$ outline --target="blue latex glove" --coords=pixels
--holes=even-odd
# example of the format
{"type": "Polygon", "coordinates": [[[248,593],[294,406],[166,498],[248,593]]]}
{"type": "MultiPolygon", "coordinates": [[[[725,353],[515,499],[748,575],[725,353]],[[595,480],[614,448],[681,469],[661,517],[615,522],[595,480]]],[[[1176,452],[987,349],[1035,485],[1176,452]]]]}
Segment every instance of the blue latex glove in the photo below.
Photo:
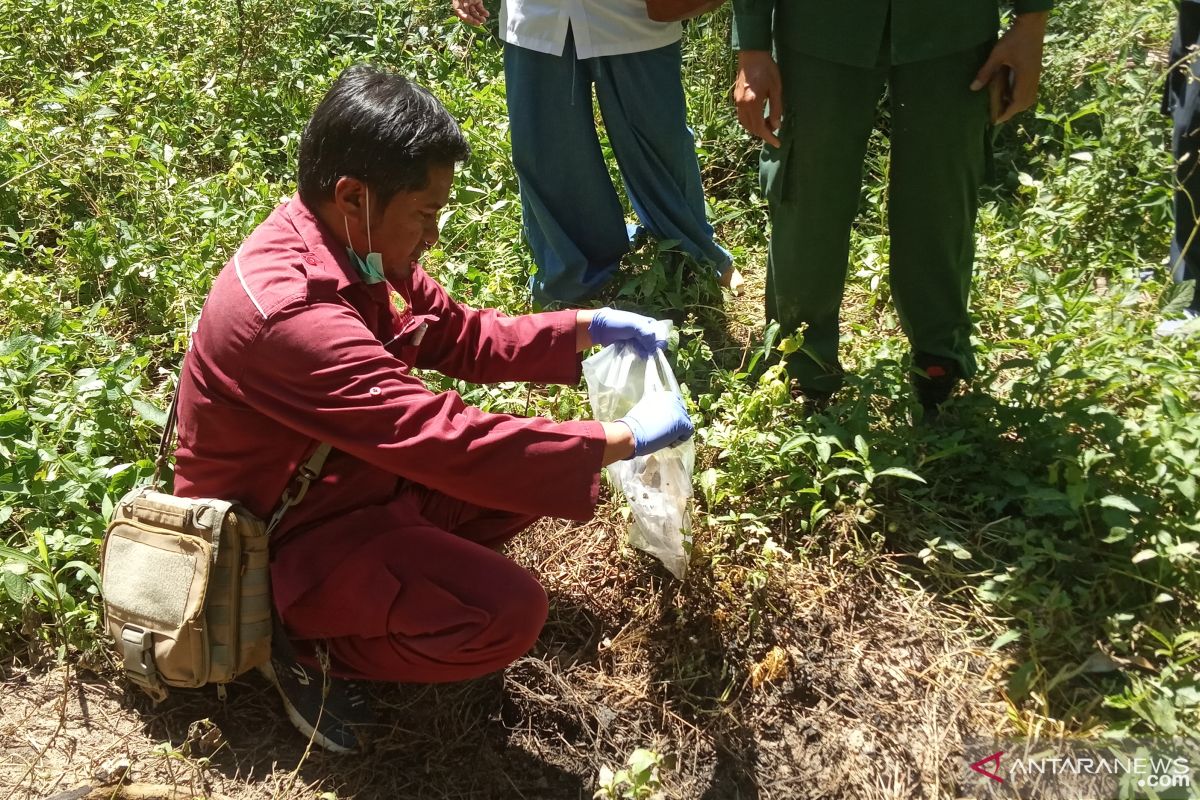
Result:
{"type": "Polygon", "coordinates": [[[642,456],[691,438],[694,427],[681,398],[673,392],[654,392],[645,395],[626,415],[617,421],[626,424],[633,433],[635,444],[634,456],[642,456]]]}
{"type": "Polygon", "coordinates": [[[665,325],[659,324],[657,320],[647,316],[605,307],[595,311],[588,327],[588,331],[593,343],[604,346],[620,342],[626,342],[633,346],[641,357],[648,358],[654,354],[655,349],[665,349],[667,342],[665,335],[665,325]]]}

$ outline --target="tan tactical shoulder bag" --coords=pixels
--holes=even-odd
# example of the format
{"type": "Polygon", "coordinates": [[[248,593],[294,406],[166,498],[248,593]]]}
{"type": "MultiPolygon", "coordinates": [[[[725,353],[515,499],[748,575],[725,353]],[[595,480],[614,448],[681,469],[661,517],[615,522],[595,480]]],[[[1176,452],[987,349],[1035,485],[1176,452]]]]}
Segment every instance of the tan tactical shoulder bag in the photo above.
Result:
{"type": "Polygon", "coordinates": [[[178,397],[168,412],[151,486],[132,490],[116,505],[102,543],[101,576],[106,628],[114,639],[128,678],[158,702],[167,697],[167,686],[193,688],[210,683],[224,684],[270,659],[271,613],[268,538],[288,509],[299,503],[321,471],[331,448],[322,442],[291,480],[269,522],[265,522],[234,501],[180,498],[158,491],[160,471],[169,457],[174,438],[178,397]]]}

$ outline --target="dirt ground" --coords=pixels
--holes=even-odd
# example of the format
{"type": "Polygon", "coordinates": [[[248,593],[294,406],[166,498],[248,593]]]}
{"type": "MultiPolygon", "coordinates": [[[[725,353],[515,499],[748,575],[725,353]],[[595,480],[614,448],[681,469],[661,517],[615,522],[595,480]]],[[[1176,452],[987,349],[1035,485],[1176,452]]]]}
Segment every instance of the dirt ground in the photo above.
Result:
{"type": "Polygon", "coordinates": [[[993,732],[1003,714],[997,656],[971,643],[951,608],[903,584],[882,557],[865,564],[835,557],[794,563],[762,583],[736,564],[712,568],[702,556],[685,582],[677,582],[649,558],[623,548],[613,508],[587,526],[544,523],[523,537],[514,557],[539,574],[551,596],[551,616],[535,649],[501,674],[459,685],[372,687],[380,724],[365,755],[335,756],[311,750],[285,719],[273,691],[257,674],[235,681],[222,701],[214,690],[176,691],[156,709],[112,672],[5,667],[0,690],[0,800],[8,798],[433,798],[592,798],[602,765],[618,770],[632,751],[643,746],[663,755],[661,796],[702,800],[838,798],[947,798],[963,796],[970,773],[960,747],[964,738],[993,732]]]}
{"type": "MultiPolygon", "coordinates": [[[[619,508],[608,502],[588,525],[545,522],[518,538],[510,555],[537,574],[550,595],[550,616],[535,649],[500,674],[463,684],[371,687],[379,724],[367,753],[337,757],[309,747],[285,718],[274,691],[255,673],[234,682],[223,701],[214,690],[174,691],[158,708],[125,684],[113,665],[90,672],[74,667],[0,665],[0,800],[144,800],[296,798],[589,800],[596,792],[602,767],[619,770],[634,750],[646,747],[663,756],[658,793],[611,795],[696,800],[878,800],[970,797],[978,781],[962,752],[964,739],[991,734],[1004,723],[1000,657],[973,642],[956,608],[918,590],[884,557],[865,557],[860,546],[793,561],[768,573],[727,553],[708,553],[706,531],[697,531],[697,553],[686,581],[676,581],[651,558],[624,547],[619,508]]],[[[721,358],[743,355],[760,315],[762,288],[759,270],[749,270],[747,291],[727,305],[713,340],[722,342],[721,358]]]]}

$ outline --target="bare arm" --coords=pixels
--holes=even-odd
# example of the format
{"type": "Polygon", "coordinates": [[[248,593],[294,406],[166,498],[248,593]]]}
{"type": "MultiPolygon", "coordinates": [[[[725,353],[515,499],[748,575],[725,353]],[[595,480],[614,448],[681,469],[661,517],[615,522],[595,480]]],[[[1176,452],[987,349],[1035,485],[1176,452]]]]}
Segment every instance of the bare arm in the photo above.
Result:
{"type": "Polygon", "coordinates": [[[619,422],[603,422],[602,425],[604,429],[606,440],[602,458],[602,465],[606,466],[620,460],[628,459],[634,455],[635,442],[632,431],[626,424],[619,422]]]}
{"type": "Polygon", "coordinates": [[[583,352],[592,347],[594,343],[592,340],[589,328],[591,322],[594,315],[594,310],[581,310],[577,312],[576,325],[576,352],[583,352]]]}

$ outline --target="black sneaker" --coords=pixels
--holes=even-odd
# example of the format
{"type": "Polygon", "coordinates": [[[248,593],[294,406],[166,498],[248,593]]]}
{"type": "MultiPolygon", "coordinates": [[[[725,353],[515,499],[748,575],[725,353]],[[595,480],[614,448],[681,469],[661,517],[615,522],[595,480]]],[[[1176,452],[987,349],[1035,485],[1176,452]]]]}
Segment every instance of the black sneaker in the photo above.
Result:
{"type": "Polygon", "coordinates": [[[332,677],[328,673],[328,656],[322,648],[317,651],[324,669],[314,669],[301,664],[296,658],[295,651],[280,624],[276,622],[273,629],[271,661],[258,669],[278,690],[288,717],[298,730],[315,744],[333,753],[347,753],[360,749],[362,743],[354,728],[358,726],[371,724],[374,719],[365,697],[355,683],[332,677]]]}
{"type": "Polygon", "coordinates": [[[919,403],[922,407],[926,419],[933,419],[937,417],[943,404],[948,400],[962,377],[957,363],[949,359],[917,353],[914,357],[914,367],[910,374],[910,380],[919,403]]]}

